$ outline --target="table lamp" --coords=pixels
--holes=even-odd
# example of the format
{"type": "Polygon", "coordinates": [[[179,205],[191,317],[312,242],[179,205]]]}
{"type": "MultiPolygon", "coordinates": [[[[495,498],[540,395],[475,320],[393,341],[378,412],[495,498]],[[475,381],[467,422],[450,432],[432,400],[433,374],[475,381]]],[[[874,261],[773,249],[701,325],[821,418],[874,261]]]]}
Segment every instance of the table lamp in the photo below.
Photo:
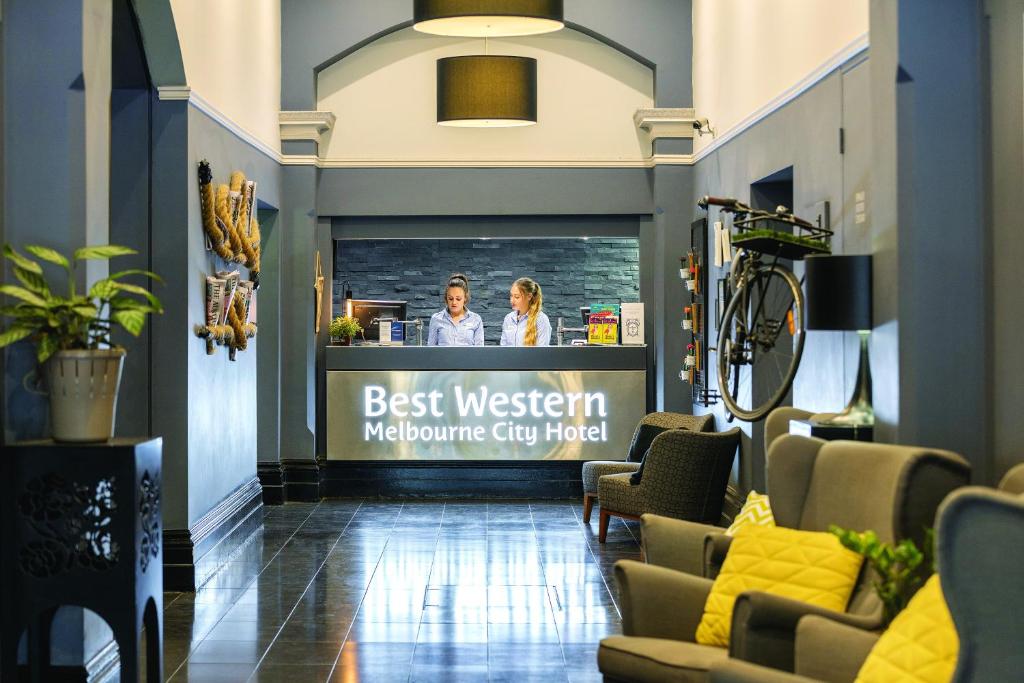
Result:
{"type": "Polygon", "coordinates": [[[868,347],[868,340],[872,327],[872,257],[868,255],[815,255],[805,258],[805,273],[807,314],[806,327],[810,330],[830,330],[857,331],[860,342],[859,365],[854,391],[844,410],[822,424],[852,426],[870,426],[874,424],[874,414],[871,402],[872,385],[868,347]]]}

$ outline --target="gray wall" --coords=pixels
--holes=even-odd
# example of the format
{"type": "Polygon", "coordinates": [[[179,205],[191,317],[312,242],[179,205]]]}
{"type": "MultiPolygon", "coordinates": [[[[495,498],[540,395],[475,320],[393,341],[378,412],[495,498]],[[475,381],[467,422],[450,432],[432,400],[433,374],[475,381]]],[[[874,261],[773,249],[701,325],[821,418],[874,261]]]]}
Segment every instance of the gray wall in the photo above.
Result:
{"type": "Polygon", "coordinates": [[[991,41],[989,62],[991,66],[992,154],[990,163],[992,182],[992,268],[993,322],[992,413],[994,424],[993,446],[994,462],[989,478],[994,481],[1013,465],[1024,461],[1024,421],[1019,418],[1024,403],[1024,357],[1019,342],[1024,336],[1024,315],[1019,294],[1019,268],[1024,259],[1024,232],[1020,229],[1024,212],[1024,112],[1024,0],[990,0],[986,4],[991,41]]]}
{"type": "MultiPolygon", "coordinates": [[[[854,229],[843,222],[845,207],[853,205],[853,197],[844,195],[843,179],[844,161],[839,149],[839,129],[843,126],[844,72],[840,70],[831,74],[799,97],[698,162],[695,186],[688,208],[694,218],[703,214],[695,208],[696,199],[703,195],[730,196],[749,202],[751,184],[785,168],[793,167],[793,210],[802,218],[811,215],[816,201],[831,201],[835,238],[833,246],[836,253],[845,252],[847,230],[854,229]]],[[[794,383],[793,404],[812,410],[837,410],[845,404],[852,386],[856,363],[844,363],[844,333],[808,332],[802,361],[794,383]]],[[[738,423],[745,435],[738,475],[742,487],[764,489],[764,453],[761,423],[738,423]]],[[[719,403],[709,408],[695,405],[695,412],[713,412],[720,429],[726,426],[725,407],[719,403]]],[[[715,268],[712,263],[708,274],[711,284],[727,273],[727,267],[715,268]]],[[[868,137],[846,139],[850,148],[870,145],[868,137]]],[[[713,210],[709,216],[709,244],[713,244],[713,223],[720,215],[713,210]]],[[[709,357],[711,385],[717,387],[717,374],[714,369],[715,355],[709,357]]],[[[708,344],[717,344],[717,332],[713,313],[708,320],[713,331],[708,344]]],[[[712,286],[708,311],[714,311],[716,304],[715,290],[712,286]]],[[[857,57],[847,67],[867,68],[857,57]]],[[[864,244],[852,246],[852,253],[865,253],[864,244]]]]}
{"type": "Polygon", "coordinates": [[[240,170],[257,182],[257,197],[264,208],[280,206],[280,168],[278,164],[240,139],[194,107],[188,107],[188,163],[186,169],[188,200],[187,264],[181,280],[187,294],[187,305],[188,327],[177,331],[176,336],[187,349],[188,399],[185,408],[188,414],[188,523],[192,524],[216,504],[256,475],[257,449],[257,411],[259,336],[251,339],[247,350],[238,352],[235,362],[230,362],[225,348],[207,356],[204,342],[192,335],[192,325],[205,319],[205,276],[219,270],[239,269],[246,278],[248,269],[237,265],[229,267],[205,247],[199,208],[198,187],[195,177],[198,161],[209,159],[217,184],[227,181],[231,171],[240,170]]]}
{"type": "MultiPolygon", "coordinates": [[[[315,110],[315,73],[379,36],[411,24],[411,4],[406,0],[379,0],[325,3],[320,0],[282,0],[282,110],[315,110]]],[[[691,0],[647,0],[641,5],[613,0],[566,0],[565,19],[569,26],[597,36],[647,64],[655,67],[655,99],[657,106],[689,106],[692,102],[691,73],[692,69],[691,0]]]]}
{"type": "Polygon", "coordinates": [[[422,318],[426,327],[431,315],[442,309],[443,287],[451,273],[462,272],[469,277],[471,297],[469,309],[483,317],[487,344],[496,344],[500,341],[502,320],[509,311],[508,290],[515,277],[533,277],[542,286],[544,310],[554,327],[558,316],[564,317],[566,327],[580,327],[579,306],[597,302],[614,303],[639,300],[640,281],[639,262],[639,240],[635,238],[551,239],[542,240],[520,239],[461,240],[457,239],[377,240],[336,240],[333,298],[335,315],[342,314],[343,283],[348,281],[357,299],[407,300],[407,318],[422,318]]]}

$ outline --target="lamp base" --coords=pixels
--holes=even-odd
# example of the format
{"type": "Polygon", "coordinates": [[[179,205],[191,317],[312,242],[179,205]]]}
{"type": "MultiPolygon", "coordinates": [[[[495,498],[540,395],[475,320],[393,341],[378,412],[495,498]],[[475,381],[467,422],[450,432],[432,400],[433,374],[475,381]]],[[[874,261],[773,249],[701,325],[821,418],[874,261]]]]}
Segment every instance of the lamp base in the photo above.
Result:
{"type": "Polygon", "coordinates": [[[871,401],[872,383],[868,350],[868,331],[859,331],[860,341],[860,355],[856,386],[850,399],[843,411],[820,424],[842,426],[874,426],[874,413],[871,401]]]}

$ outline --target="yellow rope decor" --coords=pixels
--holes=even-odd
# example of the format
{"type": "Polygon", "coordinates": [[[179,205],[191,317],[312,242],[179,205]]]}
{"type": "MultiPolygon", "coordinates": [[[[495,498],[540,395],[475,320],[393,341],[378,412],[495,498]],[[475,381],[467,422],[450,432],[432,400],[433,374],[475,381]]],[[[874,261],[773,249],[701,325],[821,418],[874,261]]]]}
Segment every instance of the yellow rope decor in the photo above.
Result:
{"type": "MultiPolygon", "coordinates": [[[[204,160],[199,163],[200,204],[203,228],[215,253],[224,261],[244,264],[249,270],[249,279],[253,284],[253,290],[258,289],[261,254],[261,237],[259,224],[254,212],[256,189],[256,182],[247,180],[243,172],[234,170],[229,179],[229,184],[221,184],[214,189],[212,171],[208,162],[204,160]]],[[[247,340],[256,336],[257,324],[245,322],[248,313],[244,298],[236,292],[228,306],[227,325],[198,325],[193,329],[196,336],[205,339],[207,354],[213,354],[217,345],[229,347],[229,359],[234,360],[236,351],[247,349],[247,340]]]]}
{"type": "Polygon", "coordinates": [[[227,243],[228,237],[218,224],[214,207],[215,200],[212,182],[212,173],[208,163],[204,161],[199,164],[199,187],[202,219],[204,230],[208,237],[212,248],[223,260],[233,260],[234,255],[227,243]]]}

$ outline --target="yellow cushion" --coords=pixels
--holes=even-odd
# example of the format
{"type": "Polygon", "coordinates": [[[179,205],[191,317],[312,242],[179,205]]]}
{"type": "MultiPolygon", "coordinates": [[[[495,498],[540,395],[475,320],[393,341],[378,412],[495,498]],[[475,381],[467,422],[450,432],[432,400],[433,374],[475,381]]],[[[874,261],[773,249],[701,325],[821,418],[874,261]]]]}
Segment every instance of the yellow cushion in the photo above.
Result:
{"type": "Polygon", "coordinates": [[[836,611],[844,611],[857,579],[863,559],[861,555],[843,547],[835,535],[824,532],[810,532],[777,527],[749,526],[732,541],[721,570],[713,585],[705,606],[705,611],[696,633],[696,643],[725,647],[729,644],[733,608],[736,597],[747,590],[756,590],[782,596],[836,611]]]}
{"type": "Polygon", "coordinates": [[[955,670],[959,644],[958,637],[942,593],[938,574],[931,577],[896,618],[874,646],[857,676],[856,683],[888,683],[893,681],[912,683],[949,683],[955,670]]]}
{"type": "Polygon", "coordinates": [[[768,496],[751,490],[742,508],[724,534],[732,537],[741,529],[749,525],[758,525],[774,527],[775,523],[768,496]]]}

